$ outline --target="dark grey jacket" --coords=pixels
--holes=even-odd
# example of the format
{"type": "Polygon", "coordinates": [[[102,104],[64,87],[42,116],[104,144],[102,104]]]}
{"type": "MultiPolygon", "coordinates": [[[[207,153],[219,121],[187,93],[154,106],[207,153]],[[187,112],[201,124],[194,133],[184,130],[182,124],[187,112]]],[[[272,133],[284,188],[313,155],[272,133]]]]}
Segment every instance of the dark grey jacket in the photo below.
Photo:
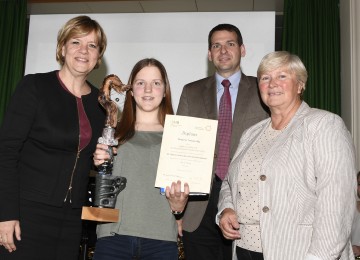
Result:
{"type": "MultiPolygon", "coordinates": [[[[244,130],[258,122],[268,117],[267,109],[260,99],[256,78],[242,74],[237,96],[233,118],[230,155],[232,157],[237,148],[242,134],[244,130]]],[[[215,75],[188,84],[184,87],[181,95],[177,113],[180,115],[211,119],[218,119],[216,88],[216,80],[215,75]]],[[[191,232],[197,229],[204,215],[209,200],[189,201],[184,215],[183,227],[185,231],[191,232]]],[[[214,158],[214,165],[216,165],[217,151],[217,142],[214,158]]]]}

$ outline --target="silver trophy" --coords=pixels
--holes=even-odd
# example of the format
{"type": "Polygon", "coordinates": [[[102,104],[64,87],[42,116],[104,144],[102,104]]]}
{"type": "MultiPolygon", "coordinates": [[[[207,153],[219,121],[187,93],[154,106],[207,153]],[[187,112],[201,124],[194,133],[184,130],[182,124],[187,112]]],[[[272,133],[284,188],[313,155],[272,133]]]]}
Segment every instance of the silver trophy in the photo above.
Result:
{"type": "MultiPolygon", "coordinates": [[[[112,176],[113,160],[113,156],[112,147],[118,145],[118,141],[114,137],[117,120],[123,108],[118,106],[111,98],[111,90],[115,90],[117,93],[121,94],[120,98],[126,99],[124,94],[130,87],[127,85],[123,84],[117,76],[113,74],[105,77],[102,88],[101,87],[98,100],[106,111],[106,117],[105,126],[103,130],[102,136],[98,139],[98,143],[108,145],[108,152],[110,156],[109,160],[98,166],[98,174],[96,175],[95,190],[95,198],[94,205],[98,207],[114,208],[116,203],[116,199],[118,195],[126,186],[126,177],[112,176]]],[[[121,102],[122,105],[125,102],[121,102]]]]}
{"type": "Polygon", "coordinates": [[[104,144],[108,146],[108,152],[111,158],[98,166],[98,173],[95,177],[94,207],[83,207],[82,219],[112,222],[117,222],[119,217],[118,211],[115,207],[117,196],[126,186],[126,177],[112,176],[113,160],[113,147],[118,145],[118,141],[114,137],[117,120],[121,115],[125,98],[126,91],[130,89],[130,86],[123,84],[117,76],[112,74],[104,78],[103,86],[100,90],[98,101],[106,111],[106,117],[105,126],[103,130],[102,136],[98,139],[98,143],[104,144]],[[113,101],[111,95],[112,89],[119,95],[113,101]]]}
{"type": "Polygon", "coordinates": [[[115,208],[116,200],[118,195],[126,186],[126,177],[112,176],[113,160],[112,146],[117,146],[118,142],[114,139],[114,135],[115,129],[110,126],[106,126],[103,130],[103,135],[98,139],[98,143],[104,144],[108,145],[108,152],[111,158],[102,164],[98,166],[98,174],[96,175],[94,205],[98,207],[115,208]]]}

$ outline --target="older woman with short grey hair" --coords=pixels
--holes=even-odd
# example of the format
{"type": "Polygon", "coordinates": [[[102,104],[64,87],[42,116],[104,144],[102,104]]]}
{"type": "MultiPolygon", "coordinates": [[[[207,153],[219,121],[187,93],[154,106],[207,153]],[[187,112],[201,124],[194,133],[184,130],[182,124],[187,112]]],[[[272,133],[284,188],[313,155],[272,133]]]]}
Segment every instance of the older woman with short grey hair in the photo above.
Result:
{"type": "Polygon", "coordinates": [[[234,240],[234,257],[242,260],[251,259],[282,260],[311,260],[354,259],[349,239],[355,207],[356,182],[355,155],[353,141],[343,121],[338,115],[319,109],[311,108],[301,99],[307,80],[307,71],[299,57],[284,51],[269,53],[262,60],[259,66],[257,75],[261,98],[271,111],[271,117],[262,121],[248,129],[241,138],[238,149],[234,156],[221,189],[216,220],[225,238],[234,240]]]}

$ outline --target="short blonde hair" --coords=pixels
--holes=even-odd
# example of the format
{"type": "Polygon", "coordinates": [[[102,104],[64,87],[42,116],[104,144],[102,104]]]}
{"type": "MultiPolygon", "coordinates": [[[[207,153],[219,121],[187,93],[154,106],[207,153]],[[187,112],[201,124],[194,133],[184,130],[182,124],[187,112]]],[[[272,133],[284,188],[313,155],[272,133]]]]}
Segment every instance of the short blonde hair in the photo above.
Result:
{"type": "Polygon", "coordinates": [[[95,32],[97,39],[97,44],[99,47],[99,58],[96,65],[95,64],[95,69],[99,67],[101,63],[101,60],[106,49],[107,43],[107,39],[105,34],[102,28],[97,21],[93,20],[87,16],[78,16],[71,19],[59,30],[57,38],[56,60],[62,67],[65,61],[62,55],[62,49],[63,47],[69,39],[75,36],[85,36],[92,32],[95,32]]]}
{"type": "Polygon", "coordinates": [[[280,67],[287,66],[291,72],[295,74],[298,81],[303,83],[302,93],[305,89],[305,86],[307,81],[308,75],[307,71],[303,63],[299,57],[286,51],[276,51],[265,55],[261,61],[257,71],[257,76],[260,80],[261,75],[265,74],[270,71],[274,70],[280,67]]]}

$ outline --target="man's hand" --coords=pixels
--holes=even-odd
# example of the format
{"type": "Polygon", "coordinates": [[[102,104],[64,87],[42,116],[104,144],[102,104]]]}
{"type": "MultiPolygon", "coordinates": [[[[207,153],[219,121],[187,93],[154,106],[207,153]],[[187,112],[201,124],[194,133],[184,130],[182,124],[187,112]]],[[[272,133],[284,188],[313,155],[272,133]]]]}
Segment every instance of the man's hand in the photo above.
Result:
{"type": "Polygon", "coordinates": [[[222,232],[224,237],[227,239],[233,240],[238,239],[240,238],[239,227],[240,229],[240,224],[238,223],[237,216],[234,210],[229,208],[227,208],[222,211],[221,216],[219,223],[219,226],[222,232]]]}
{"type": "Polygon", "coordinates": [[[10,221],[6,221],[0,222],[0,246],[4,246],[9,252],[12,252],[16,250],[16,247],[14,241],[14,234],[16,238],[19,242],[21,239],[21,235],[20,224],[18,220],[12,220],[10,221]]]}

